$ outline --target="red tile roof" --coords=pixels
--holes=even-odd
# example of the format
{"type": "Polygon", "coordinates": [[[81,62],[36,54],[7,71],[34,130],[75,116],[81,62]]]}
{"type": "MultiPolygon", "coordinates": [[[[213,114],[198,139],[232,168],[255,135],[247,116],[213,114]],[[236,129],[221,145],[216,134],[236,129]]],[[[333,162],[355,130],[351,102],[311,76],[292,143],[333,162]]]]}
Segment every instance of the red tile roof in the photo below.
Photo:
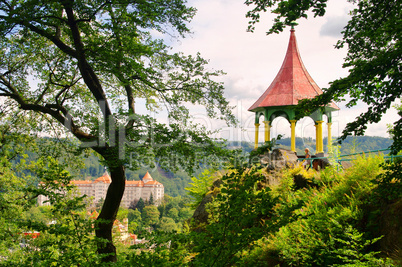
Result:
{"type": "Polygon", "coordinates": [[[148,181],[150,182],[146,182],[145,185],[153,185],[162,184],[156,181],[148,181]]]}
{"type": "MultiPolygon", "coordinates": [[[[290,35],[289,44],[284,61],[276,77],[269,87],[262,95],[248,110],[251,111],[256,111],[264,107],[286,106],[293,105],[297,105],[299,100],[313,98],[322,93],[322,91],[310,76],[303,63],[298,50],[294,29],[292,29],[290,35]]],[[[333,102],[329,105],[335,109],[339,109],[333,102]]]]}
{"type": "Polygon", "coordinates": [[[92,184],[92,181],[88,180],[71,180],[71,183],[74,184],[92,184]]]}
{"type": "Polygon", "coordinates": [[[100,182],[107,183],[111,183],[111,179],[108,173],[106,172],[105,171],[104,175],[98,178],[93,182],[95,183],[100,182]]]}
{"type": "Polygon", "coordinates": [[[96,220],[99,215],[99,214],[95,209],[90,215],[90,219],[96,220]]]}
{"type": "MultiPolygon", "coordinates": [[[[148,172],[144,175],[143,180],[138,181],[128,180],[125,182],[127,186],[142,187],[145,185],[156,185],[161,184],[160,182],[153,180],[153,179],[149,173],[148,172]]],[[[109,184],[111,183],[111,179],[108,173],[106,171],[105,174],[102,176],[93,181],[87,180],[72,180],[71,183],[77,185],[91,185],[92,183],[96,183],[101,182],[109,184]]]]}
{"type": "Polygon", "coordinates": [[[126,180],[126,185],[131,186],[143,186],[144,182],[143,184],[143,181],[137,181],[129,180],[131,181],[126,180]]]}
{"type": "Polygon", "coordinates": [[[130,237],[135,240],[136,238],[137,240],[137,235],[129,233],[130,237]]]}

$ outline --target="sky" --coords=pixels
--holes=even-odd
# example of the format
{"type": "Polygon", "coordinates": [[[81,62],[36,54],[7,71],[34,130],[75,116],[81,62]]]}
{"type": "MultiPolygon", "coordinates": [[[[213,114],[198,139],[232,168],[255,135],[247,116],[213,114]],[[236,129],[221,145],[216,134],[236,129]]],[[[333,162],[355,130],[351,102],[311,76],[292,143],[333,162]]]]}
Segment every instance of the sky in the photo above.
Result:
{"type": "MultiPolygon", "coordinates": [[[[243,130],[225,126],[221,123],[209,121],[201,112],[195,115],[199,122],[203,123],[209,128],[222,130],[216,137],[223,137],[231,140],[254,141],[254,113],[246,111],[270,85],[281,67],[287,49],[290,33],[288,27],[280,34],[265,35],[272,24],[274,16],[268,12],[264,14],[254,33],[247,32],[248,19],[244,16],[250,8],[245,5],[244,1],[230,0],[188,0],[189,5],[196,7],[198,11],[195,17],[189,26],[193,34],[172,44],[175,50],[190,54],[200,52],[203,57],[209,60],[209,68],[217,70],[222,70],[228,74],[221,78],[225,86],[225,96],[235,108],[234,113],[238,118],[243,130]]],[[[338,78],[346,76],[348,71],[341,66],[346,55],[346,49],[338,50],[333,47],[341,37],[341,31],[349,19],[348,12],[353,6],[345,0],[329,0],[327,11],[325,17],[303,19],[298,21],[299,25],[295,27],[297,41],[302,60],[312,78],[322,88],[327,87],[330,82],[338,78]]],[[[346,102],[337,103],[341,110],[333,114],[332,136],[339,136],[347,123],[353,121],[355,117],[365,111],[366,107],[362,103],[352,108],[345,108],[346,102]]],[[[389,137],[387,130],[387,124],[394,122],[397,118],[397,112],[393,109],[386,114],[380,123],[369,126],[365,135],[389,137]]],[[[312,120],[308,118],[298,121],[295,134],[299,137],[315,137],[315,130],[312,120]]],[[[290,130],[289,123],[284,119],[276,119],[273,123],[271,137],[281,134],[286,137],[290,137],[290,130]]],[[[260,141],[263,141],[263,126],[260,126],[260,141]]],[[[324,137],[327,133],[325,126],[324,137]]]]}
{"type": "MultiPolygon", "coordinates": [[[[209,120],[199,106],[191,109],[196,122],[204,124],[210,130],[221,130],[214,137],[222,137],[226,139],[254,142],[254,113],[248,111],[249,107],[264,93],[276,76],[284,59],[288,44],[290,32],[288,27],[280,34],[265,35],[272,24],[274,16],[268,12],[262,15],[261,22],[256,25],[256,29],[254,33],[247,32],[248,20],[244,15],[252,8],[246,6],[243,0],[188,0],[188,4],[198,9],[197,14],[189,25],[192,34],[181,40],[167,39],[175,51],[180,51],[186,54],[195,54],[199,51],[204,58],[209,60],[209,68],[226,72],[227,74],[219,78],[225,85],[225,96],[235,108],[233,111],[239,121],[239,128],[227,127],[223,122],[209,120]]],[[[329,0],[325,17],[314,18],[310,15],[308,19],[299,20],[295,30],[299,50],[303,62],[309,73],[319,87],[326,88],[331,81],[347,75],[348,71],[342,68],[342,64],[346,55],[346,49],[334,49],[335,44],[342,37],[341,32],[349,19],[348,12],[354,6],[346,0],[329,0]]],[[[346,102],[336,103],[340,107],[340,111],[333,114],[332,136],[339,136],[347,123],[352,121],[368,108],[361,103],[351,108],[345,108],[346,102]]],[[[391,109],[378,124],[369,125],[365,135],[388,137],[387,124],[393,123],[399,117],[395,109],[391,109]]],[[[315,131],[314,122],[309,117],[296,122],[296,137],[315,137],[315,131]]],[[[281,134],[285,137],[290,137],[290,124],[283,118],[277,118],[272,122],[271,137],[281,134]]],[[[263,142],[263,123],[260,127],[259,141],[263,142]]],[[[327,137],[327,130],[325,126],[323,135],[327,137]]],[[[161,114],[154,114],[159,120],[161,114]]]]}

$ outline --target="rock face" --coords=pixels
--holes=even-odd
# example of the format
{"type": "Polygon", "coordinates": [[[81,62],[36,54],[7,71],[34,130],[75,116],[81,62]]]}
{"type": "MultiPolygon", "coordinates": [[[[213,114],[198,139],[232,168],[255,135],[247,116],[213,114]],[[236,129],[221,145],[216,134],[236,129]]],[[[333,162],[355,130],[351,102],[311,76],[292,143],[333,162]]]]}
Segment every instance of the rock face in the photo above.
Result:
{"type": "Polygon", "coordinates": [[[213,198],[214,197],[212,192],[208,192],[210,193],[207,193],[199,205],[194,212],[192,218],[199,223],[207,223],[208,219],[208,214],[206,211],[206,204],[212,202],[213,198]]]}
{"type": "Polygon", "coordinates": [[[298,157],[297,157],[296,153],[290,150],[278,148],[279,149],[275,149],[271,152],[268,152],[262,155],[260,155],[260,162],[262,166],[266,166],[268,170],[281,169],[285,167],[292,167],[296,165],[298,157]]]}
{"type": "MultiPolygon", "coordinates": [[[[290,150],[278,148],[271,152],[267,152],[259,156],[260,158],[259,163],[263,166],[267,168],[267,170],[276,170],[281,169],[287,167],[293,167],[298,164],[298,157],[296,153],[290,150]]],[[[321,154],[313,155],[311,159],[313,162],[312,167],[317,171],[326,167],[330,165],[330,161],[326,158],[322,159],[313,159],[319,157],[324,157],[324,153],[321,154]]],[[[256,160],[253,161],[256,162],[256,160]]]]}
{"type": "Polygon", "coordinates": [[[197,223],[194,225],[192,230],[197,232],[202,231],[202,226],[208,222],[208,213],[206,210],[206,204],[210,203],[213,199],[220,191],[220,187],[222,183],[221,179],[216,179],[218,180],[215,180],[212,186],[210,191],[206,194],[201,202],[194,212],[192,219],[197,223]]]}
{"type": "Polygon", "coordinates": [[[341,163],[340,163],[343,169],[347,169],[351,167],[352,167],[352,165],[351,161],[341,161],[341,163]]]}

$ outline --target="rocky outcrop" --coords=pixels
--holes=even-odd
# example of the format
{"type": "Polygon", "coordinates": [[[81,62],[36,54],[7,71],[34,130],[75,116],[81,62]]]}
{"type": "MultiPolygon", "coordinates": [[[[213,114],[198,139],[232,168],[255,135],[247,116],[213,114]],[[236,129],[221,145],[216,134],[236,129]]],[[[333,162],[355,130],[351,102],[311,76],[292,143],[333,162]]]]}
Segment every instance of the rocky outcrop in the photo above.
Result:
{"type": "Polygon", "coordinates": [[[211,202],[212,202],[213,198],[220,192],[220,187],[222,183],[222,179],[218,179],[216,180],[215,180],[212,186],[210,191],[206,194],[194,212],[192,219],[194,221],[192,229],[194,231],[202,231],[203,225],[204,225],[208,222],[208,218],[209,214],[206,210],[206,205],[211,202]]]}
{"type": "Polygon", "coordinates": [[[294,167],[297,163],[298,158],[295,152],[285,149],[278,148],[276,149],[275,149],[271,152],[269,151],[259,156],[261,165],[266,167],[269,170],[281,169],[285,167],[294,167]]]}
{"type": "MultiPolygon", "coordinates": [[[[279,170],[286,167],[294,167],[297,163],[297,157],[296,153],[290,150],[284,149],[275,149],[271,152],[268,152],[262,155],[255,156],[253,159],[249,159],[251,164],[255,163],[259,163],[263,166],[266,167],[270,174],[266,176],[268,184],[272,185],[278,182],[280,178],[279,170]]],[[[206,210],[206,205],[211,202],[216,195],[220,192],[220,188],[222,181],[218,179],[214,181],[213,185],[208,193],[204,197],[192,216],[193,224],[192,231],[202,231],[203,227],[208,221],[208,213],[206,210]]]]}

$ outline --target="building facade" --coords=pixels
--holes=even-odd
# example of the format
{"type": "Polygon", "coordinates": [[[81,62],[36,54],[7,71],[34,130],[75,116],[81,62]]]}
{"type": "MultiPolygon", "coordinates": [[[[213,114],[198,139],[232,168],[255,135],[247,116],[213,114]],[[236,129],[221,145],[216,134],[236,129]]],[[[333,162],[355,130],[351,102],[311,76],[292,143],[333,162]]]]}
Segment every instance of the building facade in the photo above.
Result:
{"type": "MultiPolygon", "coordinates": [[[[121,206],[128,208],[132,202],[137,201],[141,198],[145,201],[150,199],[152,194],[154,202],[157,203],[164,197],[164,188],[163,184],[154,180],[148,172],[144,176],[141,181],[126,181],[126,185],[124,194],[121,202],[121,206]]],[[[77,194],[81,196],[85,195],[93,198],[93,203],[98,203],[106,197],[107,190],[111,182],[111,178],[106,171],[105,174],[93,181],[87,180],[73,180],[70,182],[77,187],[77,194]]],[[[38,198],[38,205],[50,205],[46,196],[40,195],[38,198]]]]}

